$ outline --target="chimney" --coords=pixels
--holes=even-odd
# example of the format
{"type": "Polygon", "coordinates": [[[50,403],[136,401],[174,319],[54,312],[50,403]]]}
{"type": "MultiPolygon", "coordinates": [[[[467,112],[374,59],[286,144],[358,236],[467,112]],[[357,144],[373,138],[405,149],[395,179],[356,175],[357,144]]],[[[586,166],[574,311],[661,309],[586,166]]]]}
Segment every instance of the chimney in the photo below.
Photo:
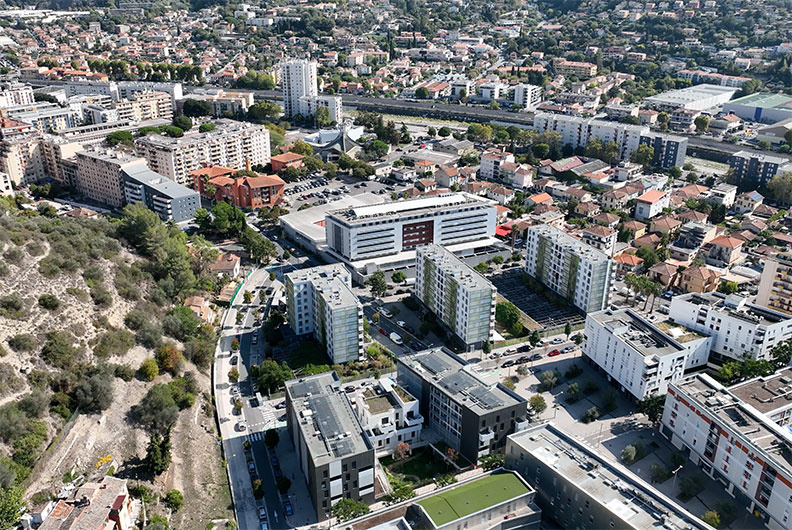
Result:
{"type": "Polygon", "coordinates": [[[249,157],[246,157],[245,159],[245,163],[246,171],[251,171],[251,165],[249,157]]]}

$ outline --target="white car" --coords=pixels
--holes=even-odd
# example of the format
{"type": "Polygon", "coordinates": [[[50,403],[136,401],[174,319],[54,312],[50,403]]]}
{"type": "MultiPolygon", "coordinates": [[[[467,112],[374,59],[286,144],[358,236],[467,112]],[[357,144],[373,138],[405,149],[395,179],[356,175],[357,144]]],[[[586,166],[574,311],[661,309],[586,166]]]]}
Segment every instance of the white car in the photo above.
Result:
{"type": "Polygon", "coordinates": [[[396,322],[397,326],[402,327],[400,328],[405,328],[406,324],[406,322],[401,320],[396,322]]]}
{"type": "Polygon", "coordinates": [[[387,318],[391,318],[393,314],[383,307],[380,310],[381,315],[387,318]]]}
{"type": "Polygon", "coordinates": [[[561,338],[556,338],[551,341],[551,344],[560,344],[564,342],[565,341],[561,338]]]}
{"type": "Polygon", "coordinates": [[[390,333],[389,337],[391,341],[398,345],[402,345],[403,343],[402,339],[398,333],[393,332],[391,333],[390,333]]]}

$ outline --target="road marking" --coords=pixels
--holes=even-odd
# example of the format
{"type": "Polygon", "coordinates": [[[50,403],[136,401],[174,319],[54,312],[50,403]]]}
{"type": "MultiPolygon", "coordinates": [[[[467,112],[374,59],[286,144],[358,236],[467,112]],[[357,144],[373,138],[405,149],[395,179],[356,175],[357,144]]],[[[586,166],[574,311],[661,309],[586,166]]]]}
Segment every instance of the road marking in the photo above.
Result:
{"type": "Polygon", "coordinates": [[[259,431],[260,432],[255,432],[248,435],[247,437],[249,441],[258,441],[263,439],[263,433],[259,431]]]}

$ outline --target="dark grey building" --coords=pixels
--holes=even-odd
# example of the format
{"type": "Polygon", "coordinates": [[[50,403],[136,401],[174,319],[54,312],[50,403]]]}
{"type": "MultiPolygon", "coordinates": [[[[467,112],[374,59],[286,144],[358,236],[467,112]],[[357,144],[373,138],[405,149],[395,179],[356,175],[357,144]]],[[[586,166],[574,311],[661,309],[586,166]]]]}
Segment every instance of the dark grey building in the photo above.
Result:
{"type": "Polygon", "coordinates": [[[656,528],[672,530],[709,529],[708,525],[633,474],[613,465],[550,423],[542,424],[509,436],[506,447],[506,468],[518,472],[536,492],[535,500],[545,518],[553,519],[561,528],[592,529],[624,529],[641,530],[656,528]]]}
{"type": "Polygon", "coordinates": [[[752,153],[747,151],[738,151],[729,158],[729,165],[738,183],[744,180],[748,180],[758,185],[764,185],[772,179],[777,173],[787,171],[791,169],[789,159],[768,155],[752,153]]]}
{"type": "Polygon", "coordinates": [[[397,358],[398,383],[420,401],[420,411],[425,420],[424,429],[430,429],[440,435],[444,441],[472,463],[476,463],[480,458],[492,452],[503,451],[507,435],[528,427],[527,412],[527,401],[501,384],[492,385],[485,382],[458,356],[444,348],[437,348],[397,358]]]}
{"type": "Polygon", "coordinates": [[[156,213],[165,221],[172,220],[176,222],[188,221],[193,218],[196,210],[200,205],[200,198],[198,192],[185,187],[155,172],[144,165],[141,164],[122,169],[121,176],[125,202],[131,204],[141,202],[156,213]]]}
{"type": "Polygon", "coordinates": [[[652,147],[654,151],[653,165],[662,168],[667,169],[673,166],[682,167],[684,164],[688,143],[687,138],[660,134],[655,134],[648,136],[641,136],[640,143],[652,147]]]}
{"type": "Polygon", "coordinates": [[[288,381],[285,386],[288,429],[297,454],[301,469],[305,477],[318,520],[323,521],[330,517],[332,505],[344,498],[349,498],[369,504],[374,502],[375,451],[368,441],[345,393],[341,391],[339,378],[335,372],[327,372],[307,377],[288,381]]]}

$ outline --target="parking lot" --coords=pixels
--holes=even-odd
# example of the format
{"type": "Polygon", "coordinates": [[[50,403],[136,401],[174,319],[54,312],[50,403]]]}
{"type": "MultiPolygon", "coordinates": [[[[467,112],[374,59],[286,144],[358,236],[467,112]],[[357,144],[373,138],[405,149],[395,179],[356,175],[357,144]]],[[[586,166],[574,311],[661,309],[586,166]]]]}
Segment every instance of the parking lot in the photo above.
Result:
{"type": "Polygon", "coordinates": [[[501,295],[515,305],[540,325],[546,328],[554,328],[563,326],[567,323],[573,326],[584,322],[584,316],[568,305],[560,306],[549,300],[540,293],[532,291],[522,283],[521,278],[522,271],[514,270],[489,277],[501,295]]]}
{"type": "Polygon", "coordinates": [[[340,200],[343,196],[357,195],[367,192],[377,194],[384,194],[394,192],[398,193],[407,188],[405,183],[384,182],[385,179],[362,181],[345,175],[333,178],[317,176],[307,176],[297,182],[287,183],[285,187],[284,205],[287,209],[296,210],[305,205],[314,206],[340,200]]]}

